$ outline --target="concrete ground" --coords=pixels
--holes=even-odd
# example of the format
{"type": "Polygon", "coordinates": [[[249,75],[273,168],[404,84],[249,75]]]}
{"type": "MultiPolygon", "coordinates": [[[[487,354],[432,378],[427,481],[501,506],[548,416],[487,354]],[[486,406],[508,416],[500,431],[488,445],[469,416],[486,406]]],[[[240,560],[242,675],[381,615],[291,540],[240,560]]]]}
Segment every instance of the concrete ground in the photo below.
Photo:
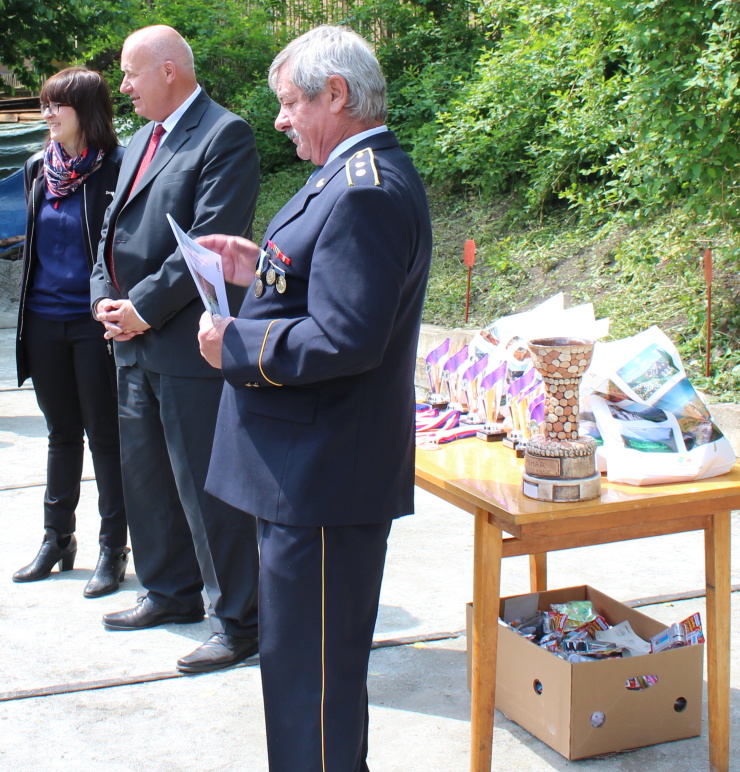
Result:
{"type": "MultiPolygon", "coordinates": [[[[46,429],[31,388],[15,389],[13,313],[0,314],[0,405],[0,529],[3,553],[0,563],[0,769],[21,772],[176,772],[267,771],[258,659],[228,671],[191,677],[178,675],[174,662],[208,637],[208,624],[172,625],[133,633],[105,631],[100,615],[132,606],[141,590],[132,564],[119,593],[92,601],[81,594],[97,559],[96,491],[88,458],[78,516],[78,552],[75,570],[32,584],[14,584],[10,576],[34,557],[41,540],[46,441],[46,429]]],[[[473,518],[422,491],[418,491],[416,516],[402,519],[393,526],[376,635],[377,647],[370,660],[370,769],[374,772],[465,772],[469,767],[469,693],[466,686],[465,604],[472,599],[473,518]]],[[[621,601],[703,589],[703,535],[691,533],[553,553],[548,564],[550,587],[588,583],[621,601]]],[[[571,763],[497,712],[494,736],[494,769],[519,772],[550,770],[688,772],[709,769],[705,704],[701,737],[571,763]]],[[[740,768],[740,591],[732,595],[732,770],[740,768]]],[[[670,624],[704,608],[704,597],[645,606],[642,612],[670,624]]],[[[527,558],[505,560],[502,595],[529,591],[527,558]]],[[[740,549],[734,548],[732,582],[740,584],[740,549]]],[[[729,406],[721,414],[735,430],[738,414],[729,406]]],[[[740,544],[740,516],[734,514],[732,528],[735,544],[740,544]]]]}

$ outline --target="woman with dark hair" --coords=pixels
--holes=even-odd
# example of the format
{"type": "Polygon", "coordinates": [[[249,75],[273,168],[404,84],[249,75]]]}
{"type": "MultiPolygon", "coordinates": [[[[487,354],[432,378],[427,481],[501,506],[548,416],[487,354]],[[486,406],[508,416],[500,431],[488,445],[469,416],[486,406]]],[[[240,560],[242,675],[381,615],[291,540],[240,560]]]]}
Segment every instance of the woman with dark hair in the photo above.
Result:
{"type": "Polygon", "coordinates": [[[105,211],[114,193],[123,153],[113,128],[113,110],[110,89],[99,73],[80,67],[70,67],[47,79],[40,92],[40,106],[50,132],[45,149],[29,159],[25,166],[27,221],[16,346],[18,386],[32,376],[38,404],[46,419],[48,431],[47,481],[44,502],[44,538],[35,560],[12,576],[17,583],[46,579],[56,563],[62,572],[73,569],[77,548],[75,529],[83,464],[84,434],[88,437],[97,484],[100,516],[100,554],[97,566],[84,591],[85,597],[98,597],[116,591],[124,577],[128,557],[126,517],[122,490],[114,358],[101,326],[90,316],[89,277],[95,261],[105,211]]]}

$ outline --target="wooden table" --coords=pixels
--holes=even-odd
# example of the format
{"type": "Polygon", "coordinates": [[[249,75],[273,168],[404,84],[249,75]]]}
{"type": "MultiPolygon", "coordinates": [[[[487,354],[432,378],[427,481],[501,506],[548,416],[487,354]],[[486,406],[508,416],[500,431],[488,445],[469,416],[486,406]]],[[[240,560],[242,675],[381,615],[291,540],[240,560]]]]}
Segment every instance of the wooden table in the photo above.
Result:
{"type": "Polygon", "coordinates": [[[706,610],[705,629],[706,635],[710,772],[729,772],[730,686],[730,512],[740,508],[740,463],[724,476],[688,483],[640,487],[610,483],[603,479],[601,497],[592,501],[572,503],[539,502],[526,497],[521,493],[523,461],[499,443],[486,443],[474,438],[452,442],[436,450],[417,450],[416,479],[418,486],[475,515],[472,661],[471,772],[491,772],[501,566],[502,557],[529,555],[532,591],[547,589],[547,551],[551,551],[703,529],[705,536],[706,610]]]}

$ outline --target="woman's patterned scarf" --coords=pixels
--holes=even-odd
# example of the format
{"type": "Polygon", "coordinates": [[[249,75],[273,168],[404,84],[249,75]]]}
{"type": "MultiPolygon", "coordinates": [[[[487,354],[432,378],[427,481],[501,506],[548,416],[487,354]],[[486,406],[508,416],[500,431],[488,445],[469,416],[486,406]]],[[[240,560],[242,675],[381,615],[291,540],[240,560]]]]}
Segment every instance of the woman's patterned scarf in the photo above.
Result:
{"type": "Polygon", "coordinates": [[[105,155],[104,151],[86,147],[76,158],[71,158],[57,141],[51,141],[47,143],[44,158],[44,173],[47,186],[49,191],[53,197],[60,198],[75,192],[86,179],[99,168],[105,155]]]}

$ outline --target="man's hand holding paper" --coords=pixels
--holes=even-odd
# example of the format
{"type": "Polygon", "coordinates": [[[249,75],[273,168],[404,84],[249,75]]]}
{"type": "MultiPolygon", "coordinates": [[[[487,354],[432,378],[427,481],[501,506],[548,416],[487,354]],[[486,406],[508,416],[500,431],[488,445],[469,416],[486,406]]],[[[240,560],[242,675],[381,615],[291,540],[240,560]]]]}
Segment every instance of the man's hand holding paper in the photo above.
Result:
{"type": "MultiPolygon", "coordinates": [[[[195,241],[197,245],[219,255],[221,259],[222,274],[225,281],[238,286],[249,286],[254,280],[260,249],[257,244],[245,238],[219,234],[198,237],[195,241]]],[[[201,316],[198,339],[201,355],[213,368],[222,369],[222,349],[223,337],[227,326],[233,321],[233,317],[215,318],[207,312],[201,316]]]]}
{"type": "Polygon", "coordinates": [[[234,285],[247,287],[253,282],[260,250],[259,246],[253,242],[241,237],[218,234],[197,237],[196,243],[221,256],[224,279],[234,285]]]}
{"type": "Polygon", "coordinates": [[[195,282],[199,294],[207,311],[214,317],[225,317],[229,315],[228,300],[225,287],[225,281],[222,264],[222,257],[216,252],[205,247],[188,236],[168,213],[167,218],[172,228],[182,255],[195,282]]]}

